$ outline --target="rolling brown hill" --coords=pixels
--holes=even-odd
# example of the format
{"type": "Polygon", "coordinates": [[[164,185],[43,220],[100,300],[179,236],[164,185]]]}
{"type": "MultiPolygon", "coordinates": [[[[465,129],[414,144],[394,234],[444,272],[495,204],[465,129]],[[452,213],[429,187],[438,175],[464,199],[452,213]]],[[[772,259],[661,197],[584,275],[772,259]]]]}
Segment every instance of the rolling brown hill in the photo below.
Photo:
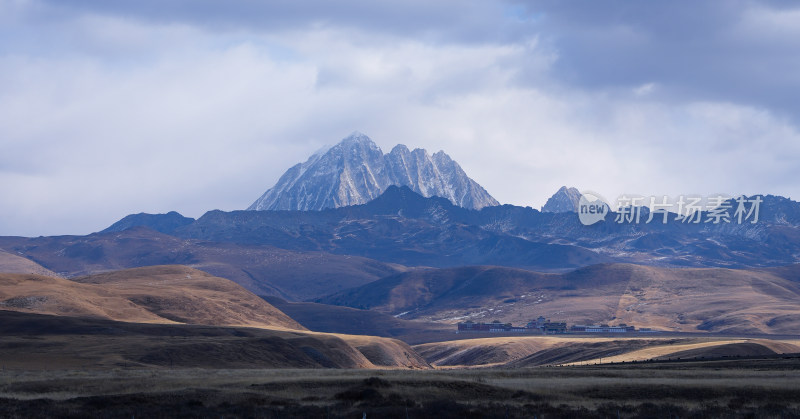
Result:
{"type": "Polygon", "coordinates": [[[6,345],[0,344],[3,359],[33,366],[37,359],[30,350],[59,365],[85,364],[90,359],[144,366],[175,365],[198,367],[249,367],[404,368],[429,368],[428,364],[404,342],[386,338],[310,331],[264,300],[232,282],[186,266],[170,265],[130,269],[70,279],[28,274],[0,274],[0,313],[4,318],[0,332],[6,345]],[[44,340],[31,349],[24,343],[27,337],[14,345],[9,337],[22,335],[44,340]],[[184,336],[184,339],[163,341],[163,336],[184,336]],[[88,340],[78,339],[76,335],[98,335],[88,340]],[[63,348],[70,354],[82,354],[76,357],[61,353],[63,348]],[[127,354],[121,360],[117,354],[127,354]]]}
{"type": "Polygon", "coordinates": [[[9,273],[32,274],[48,276],[60,276],[50,270],[24,257],[0,250],[0,273],[9,273]]]}
{"type": "Polygon", "coordinates": [[[800,352],[800,340],[784,340],[733,338],[704,338],[592,337],[552,336],[531,336],[527,337],[492,337],[438,342],[415,345],[414,349],[434,366],[447,368],[470,367],[510,367],[515,368],[567,364],[626,362],[651,360],[712,358],[774,355],[800,352]]]}
{"type": "Polygon", "coordinates": [[[431,367],[405,343],[389,339],[316,333],[297,330],[177,324],[130,323],[94,318],[59,316],[17,312],[0,309],[0,361],[4,368],[33,370],[139,368],[194,368],[221,369],[242,368],[255,369],[278,368],[381,368],[426,369],[431,367]]]}
{"type": "Polygon", "coordinates": [[[603,264],[582,268],[563,274],[541,273],[502,267],[472,267],[419,270],[398,274],[317,300],[322,303],[369,309],[410,319],[455,323],[462,320],[487,321],[498,320],[522,325],[541,315],[572,324],[622,323],[673,331],[712,331],[716,332],[798,334],[800,328],[800,265],[756,270],[742,270],[711,268],[664,268],[625,264],[603,264]]]}
{"type": "Polygon", "coordinates": [[[21,256],[67,278],[123,269],[159,265],[186,265],[235,282],[258,295],[272,295],[293,301],[311,299],[361,285],[407,269],[402,266],[385,263],[362,257],[330,254],[325,252],[285,250],[265,245],[245,245],[178,238],[143,227],[137,227],[119,232],[96,233],[85,236],[61,236],[30,238],[16,237],[0,237],[0,249],[21,256]]]}
{"type": "Polygon", "coordinates": [[[119,271],[69,280],[61,278],[27,274],[0,274],[0,309],[65,316],[97,318],[129,322],[148,323],[172,323],[243,326],[305,330],[305,328],[268,303],[233,282],[184,266],[154,266],[119,271]]]}

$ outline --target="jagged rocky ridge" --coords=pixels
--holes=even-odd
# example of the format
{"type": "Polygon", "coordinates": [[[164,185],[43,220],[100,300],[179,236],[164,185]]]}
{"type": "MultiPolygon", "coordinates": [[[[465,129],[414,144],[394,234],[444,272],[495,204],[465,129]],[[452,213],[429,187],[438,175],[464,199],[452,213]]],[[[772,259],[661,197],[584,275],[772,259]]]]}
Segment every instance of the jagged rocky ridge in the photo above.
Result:
{"type": "Polygon", "coordinates": [[[455,205],[466,208],[475,209],[498,205],[497,201],[482,187],[468,176],[458,164],[442,151],[429,155],[425,149],[410,150],[404,145],[397,145],[387,155],[366,135],[355,132],[333,147],[314,154],[306,162],[295,165],[282,175],[278,182],[250,206],[247,210],[319,210],[367,203],[381,195],[390,185],[405,186],[425,197],[435,196],[445,198],[455,205]]]}

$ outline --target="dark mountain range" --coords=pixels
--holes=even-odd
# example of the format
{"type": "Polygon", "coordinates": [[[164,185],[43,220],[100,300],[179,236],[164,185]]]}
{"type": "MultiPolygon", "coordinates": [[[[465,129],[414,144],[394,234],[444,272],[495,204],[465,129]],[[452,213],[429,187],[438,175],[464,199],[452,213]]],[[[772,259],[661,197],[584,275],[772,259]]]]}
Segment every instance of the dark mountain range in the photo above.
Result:
{"type": "Polygon", "coordinates": [[[468,176],[458,164],[442,151],[429,155],[425,149],[410,150],[404,145],[397,145],[387,155],[366,135],[355,132],[331,148],[317,152],[305,162],[295,165],[282,175],[278,182],[250,206],[248,210],[319,210],[367,203],[381,194],[391,185],[406,186],[426,197],[436,196],[445,198],[455,205],[475,209],[499,204],[483,188],[468,176]]]}
{"type": "Polygon", "coordinates": [[[177,229],[174,234],[181,237],[248,244],[263,244],[297,250],[313,250],[362,256],[384,261],[416,266],[420,265],[441,267],[477,264],[486,264],[550,270],[614,261],[659,265],[738,267],[774,266],[795,263],[800,259],[800,203],[781,197],[763,196],[757,223],[706,223],[708,213],[700,213],[701,223],[682,222],[671,212],[666,223],[661,223],[662,215],[655,213],[653,221],[646,223],[649,212],[643,208],[640,223],[616,223],[616,213],[610,213],[605,221],[588,226],[581,224],[576,213],[543,213],[533,209],[506,205],[473,210],[458,207],[443,198],[425,198],[404,187],[391,186],[378,198],[366,204],[312,212],[290,211],[261,211],[209,212],[191,224],[177,229]]]}
{"type": "Polygon", "coordinates": [[[457,207],[444,198],[425,198],[405,187],[390,186],[384,194],[367,204],[320,211],[238,211],[230,212],[214,211],[207,213],[194,223],[176,230],[177,236],[220,242],[232,242],[252,245],[263,244],[295,250],[311,250],[362,256],[389,262],[415,266],[454,266],[478,263],[544,269],[563,269],[603,262],[611,259],[595,252],[571,245],[531,241],[503,232],[496,232],[482,225],[484,212],[457,207]]]}

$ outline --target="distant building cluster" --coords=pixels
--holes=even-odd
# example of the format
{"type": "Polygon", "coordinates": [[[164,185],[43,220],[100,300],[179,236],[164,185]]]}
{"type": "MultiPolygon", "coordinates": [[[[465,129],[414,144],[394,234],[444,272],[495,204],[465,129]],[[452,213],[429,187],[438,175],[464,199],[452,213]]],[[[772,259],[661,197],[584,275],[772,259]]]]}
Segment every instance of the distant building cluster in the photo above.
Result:
{"type": "Polygon", "coordinates": [[[569,329],[566,322],[554,322],[541,316],[534,320],[523,326],[514,326],[510,323],[503,323],[498,320],[488,323],[469,321],[458,323],[458,332],[487,332],[510,333],[561,334],[570,333],[628,333],[637,331],[635,327],[624,324],[613,326],[607,324],[595,325],[572,325],[569,329]]]}

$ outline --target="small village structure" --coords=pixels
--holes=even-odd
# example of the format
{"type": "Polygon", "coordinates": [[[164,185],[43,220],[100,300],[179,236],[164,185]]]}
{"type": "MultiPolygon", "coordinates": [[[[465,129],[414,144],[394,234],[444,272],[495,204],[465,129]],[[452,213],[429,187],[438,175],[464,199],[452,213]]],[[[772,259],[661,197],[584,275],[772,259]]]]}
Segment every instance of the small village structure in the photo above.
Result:
{"type": "Polygon", "coordinates": [[[483,332],[506,333],[549,334],[582,333],[629,333],[636,332],[636,327],[624,324],[620,324],[615,326],[611,326],[607,324],[595,325],[574,325],[568,328],[566,322],[555,322],[541,316],[536,319],[531,321],[524,326],[514,326],[510,323],[503,323],[498,320],[488,323],[468,321],[458,323],[458,332],[483,332]]]}

